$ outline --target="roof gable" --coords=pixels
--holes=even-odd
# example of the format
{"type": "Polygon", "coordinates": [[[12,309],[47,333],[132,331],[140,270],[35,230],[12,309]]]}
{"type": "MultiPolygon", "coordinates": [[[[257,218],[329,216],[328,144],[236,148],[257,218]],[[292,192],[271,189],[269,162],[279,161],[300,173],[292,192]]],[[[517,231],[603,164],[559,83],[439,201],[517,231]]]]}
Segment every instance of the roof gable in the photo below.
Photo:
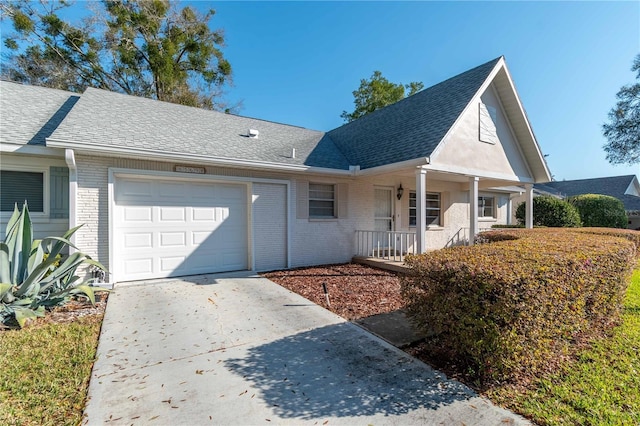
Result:
{"type": "Polygon", "coordinates": [[[498,58],[435,85],[421,91],[396,103],[383,108],[328,132],[328,134],[352,165],[358,165],[363,169],[430,156],[478,91],[501,58],[498,58]]]}

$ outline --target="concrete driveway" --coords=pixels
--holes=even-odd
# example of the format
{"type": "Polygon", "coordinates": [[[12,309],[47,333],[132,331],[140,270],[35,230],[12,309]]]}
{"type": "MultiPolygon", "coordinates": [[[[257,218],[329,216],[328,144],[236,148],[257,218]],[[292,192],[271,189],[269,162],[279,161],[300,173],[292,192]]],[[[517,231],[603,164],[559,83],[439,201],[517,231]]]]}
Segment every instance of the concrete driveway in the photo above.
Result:
{"type": "Polygon", "coordinates": [[[341,425],[424,424],[475,425],[524,424],[524,419],[492,405],[458,382],[448,380],[445,376],[353,324],[264,278],[238,273],[159,280],[119,287],[110,295],[89,390],[89,399],[85,412],[85,424],[220,425],[294,424],[341,425]]]}

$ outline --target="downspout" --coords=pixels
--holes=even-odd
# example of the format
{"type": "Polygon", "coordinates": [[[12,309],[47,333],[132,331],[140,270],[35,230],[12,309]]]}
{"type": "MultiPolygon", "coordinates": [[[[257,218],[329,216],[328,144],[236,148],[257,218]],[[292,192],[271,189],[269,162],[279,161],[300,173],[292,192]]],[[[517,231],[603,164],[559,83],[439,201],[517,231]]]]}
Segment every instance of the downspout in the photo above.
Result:
{"type": "MultiPolygon", "coordinates": [[[[69,228],[71,229],[77,226],[77,191],[78,187],[77,182],[77,167],[73,150],[67,148],[65,151],[65,160],[69,170],[69,228]]],[[[71,242],[75,245],[76,236],[75,234],[71,236],[71,242]]],[[[76,251],[73,247],[69,247],[69,252],[72,253],[76,251]]]]}

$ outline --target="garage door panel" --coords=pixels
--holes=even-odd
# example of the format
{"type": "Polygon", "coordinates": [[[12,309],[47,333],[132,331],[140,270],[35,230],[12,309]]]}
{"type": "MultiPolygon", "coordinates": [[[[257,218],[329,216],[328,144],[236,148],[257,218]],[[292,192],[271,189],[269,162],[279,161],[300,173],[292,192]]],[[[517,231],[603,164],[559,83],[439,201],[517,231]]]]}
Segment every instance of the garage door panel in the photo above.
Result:
{"type": "Polygon", "coordinates": [[[146,222],[151,223],[153,215],[153,211],[152,207],[125,207],[123,210],[124,221],[129,223],[134,222],[146,222]]]}
{"type": "Polygon", "coordinates": [[[169,248],[180,247],[186,247],[186,242],[187,240],[185,232],[160,232],[159,235],[160,239],[159,243],[159,247],[162,248],[171,247],[169,248]]]}
{"type": "Polygon", "coordinates": [[[153,234],[152,232],[146,232],[144,233],[127,233],[123,235],[124,246],[119,248],[131,249],[140,248],[147,249],[152,248],[153,234]]]}
{"type": "Polygon", "coordinates": [[[126,201],[134,201],[144,198],[151,199],[153,196],[153,187],[150,181],[145,181],[124,179],[120,181],[122,185],[122,189],[117,196],[116,201],[120,204],[125,204],[126,201]]]}
{"type": "Polygon", "coordinates": [[[159,207],[159,222],[166,222],[173,221],[186,222],[186,215],[185,208],[181,207],[159,207]]]}
{"type": "Polygon", "coordinates": [[[126,276],[135,279],[138,277],[146,276],[153,273],[153,260],[149,258],[145,258],[143,259],[130,259],[124,261],[124,272],[126,276]]]}
{"type": "Polygon", "coordinates": [[[177,269],[185,263],[185,256],[173,256],[171,257],[164,257],[160,259],[160,272],[170,273],[177,269]]]}
{"type": "Polygon", "coordinates": [[[228,184],[181,182],[142,178],[117,178],[115,186],[114,226],[115,256],[114,263],[117,277],[120,281],[246,269],[248,268],[248,225],[246,185],[228,184]],[[136,199],[132,194],[147,194],[136,199]]]}
{"type": "Polygon", "coordinates": [[[180,200],[184,200],[187,196],[188,192],[184,191],[189,191],[184,183],[171,183],[161,182],[157,187],[159,197],[161,201],[180,200]]]}
{"type": "Polygon", "coordinates": [[[215,209],[211,208],[198,207],[194,207],[192,210],[192,221],[197,222],[216,222],[216,213],[215,209]]]}

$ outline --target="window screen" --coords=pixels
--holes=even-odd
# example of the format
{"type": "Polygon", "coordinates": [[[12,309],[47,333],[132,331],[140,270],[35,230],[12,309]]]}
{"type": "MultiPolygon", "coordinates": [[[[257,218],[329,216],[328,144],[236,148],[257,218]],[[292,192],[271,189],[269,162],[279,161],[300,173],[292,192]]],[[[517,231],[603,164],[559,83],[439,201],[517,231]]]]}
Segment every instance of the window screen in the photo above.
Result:
{"type": "Polygon", "coordinates": [[[309,183],[309,217],[331,218],[335,217],[335,185],[329,184],[321,184],[309,183]]]}
{"type": "Polygon", "coordinates": [[[13,211],[15,203],[21,209],[26,199],[30,212],[44,212],[44,174],[41,172],[31,172],[2,170],[0,173],[0,211],[6,212],[13,211]]]}

